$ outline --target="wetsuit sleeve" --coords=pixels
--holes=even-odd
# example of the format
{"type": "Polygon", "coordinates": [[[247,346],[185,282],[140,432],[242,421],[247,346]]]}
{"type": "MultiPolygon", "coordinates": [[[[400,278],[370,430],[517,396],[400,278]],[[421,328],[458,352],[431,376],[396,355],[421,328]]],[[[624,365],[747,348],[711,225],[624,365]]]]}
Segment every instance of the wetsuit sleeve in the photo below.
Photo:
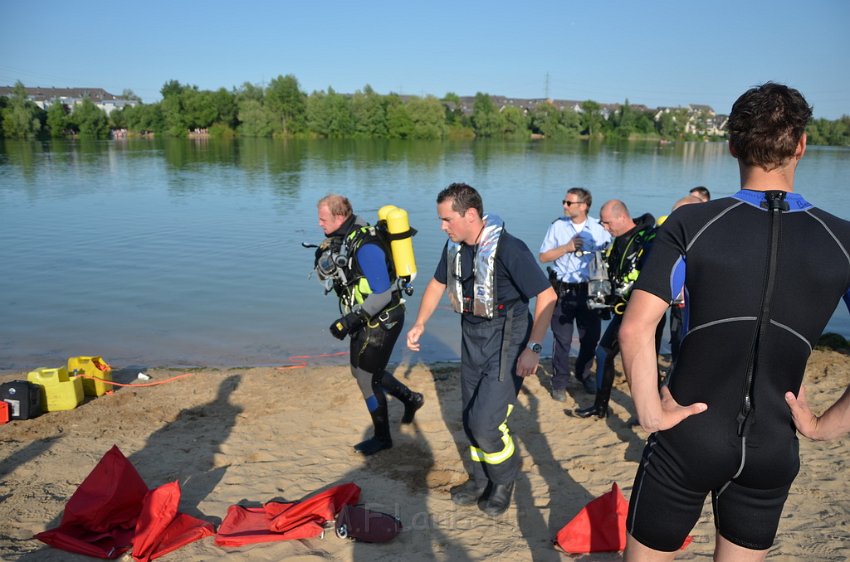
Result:
{"type": "Polygon", "coordinates": [[[848,309],[848,312],[850,312],[850,288],[848,288],[847,292],[844,293],[843,299],[848,309]]]}
{"type": "Polygon", "coordinates": [[[446,251],[448,243],[447,241],[441,252],[440,259],[436,268],[434,275],[434,279],[443,285],[447,285],[447,262],[446,251]]]}
{"type": "Polygon", "coordinates": [[[377,244],[365,244],[357,251],[357,260],[360,267],[369,284],[372,293],[367,296],[361,307],[370,317],[381,311],[391,301],[392,286],[386,264],[386,258],[383,250],[377,244]]]}
{"type": "Polygon", "coordinates": [[[684,286],[685,274],[684,247],[684,231],[680,223],[675,218],[674,214],[666,220],[663,227],[659,228],[654,240],[643,257],[643,263],[634,288],[648,292],[668,302],[672,302],[679,294],[684,286]]]}

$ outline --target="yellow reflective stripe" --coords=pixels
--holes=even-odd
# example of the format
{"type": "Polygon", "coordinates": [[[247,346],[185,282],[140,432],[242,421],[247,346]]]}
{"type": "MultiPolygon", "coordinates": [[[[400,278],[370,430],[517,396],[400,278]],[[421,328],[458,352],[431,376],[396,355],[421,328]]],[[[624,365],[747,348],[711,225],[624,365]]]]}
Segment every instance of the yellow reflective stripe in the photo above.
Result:
{"type": "Polygon", "coordinates": [[[515,451],[515,445],[509,433],[507,423],[507,419],[510,415],[513,409],[513,405],[509,405],[505,420],[498,428],[502,435],[501,439],[504,444],[504,448],[500,451],[492,453],[487,453],[480,449],[470,445],[470,456],[473,461],[478,462],[484,462],[488,464],[499,464],[505,461],[511,457],[515,451]]]}

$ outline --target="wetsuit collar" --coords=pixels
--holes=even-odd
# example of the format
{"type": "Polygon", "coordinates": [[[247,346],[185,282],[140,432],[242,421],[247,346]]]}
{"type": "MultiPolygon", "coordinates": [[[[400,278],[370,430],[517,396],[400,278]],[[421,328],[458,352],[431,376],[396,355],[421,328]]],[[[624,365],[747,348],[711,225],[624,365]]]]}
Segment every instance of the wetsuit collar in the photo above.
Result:
{"type": "Polygon", "coordinates": [[[352,213],[341,225],[338,229],[331,233],[327,235],[328,238],[339,237],[345,237],[351,230],[354,224],[356,219],[356,215],[352,213]]]}
{"type": "MultiPolygon", "coordinates": [[[[765,192],[761,191],[745,189],[742,189],[731,197],[756,207],[763,208],[762,204],[765,200],[765,192]]],[[[799,193],[787,192],[784,200],[788,204],[790,212],[805,210],[813,206],[803,198],[799,193]]]]}

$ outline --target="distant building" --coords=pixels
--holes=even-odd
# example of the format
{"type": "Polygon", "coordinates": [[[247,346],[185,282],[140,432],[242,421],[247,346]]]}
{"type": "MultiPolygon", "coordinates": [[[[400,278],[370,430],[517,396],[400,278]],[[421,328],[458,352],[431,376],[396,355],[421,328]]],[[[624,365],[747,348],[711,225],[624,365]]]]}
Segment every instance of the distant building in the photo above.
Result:
{"type": "MultiPolygon", "coordinates": [[[[90,99],[96,106],[108,114],[117,109],[121,109],[126,106],[135,106],[139,104],[138,100],[133,100],[114,95],[101,88],[55,88],[25,87],[29,99],[42,109],[46,109],[54,103],[60,103],[70,108],[81,102],[86,98],[90,99]]],[[[14,87],[2,86],[0,90],[0,96],[11,97],[14,93],[14,87]]]]}

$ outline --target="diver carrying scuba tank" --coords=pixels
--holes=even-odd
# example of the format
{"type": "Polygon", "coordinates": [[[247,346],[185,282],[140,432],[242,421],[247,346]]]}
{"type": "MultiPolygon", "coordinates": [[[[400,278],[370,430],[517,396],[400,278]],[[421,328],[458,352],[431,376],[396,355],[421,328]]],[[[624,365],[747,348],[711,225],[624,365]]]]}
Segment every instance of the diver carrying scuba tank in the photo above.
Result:
{"type": "Polygon", "coordinates": [[[391,353],[404,324],[404,301],[400,292],[411,293],[416,270],[410,238],[414,232],[406,223],[407,213],[394,207],[385,212],[384,222],[373,227],[353,213],[349,200],[341,195],[329,194],[317,202],[319,224],[327,238],[316,249],[314,267],[327,293],[333,290],[339,299],[341,316],[328,327],[332,335],[341,340],[350,335],[350,369],[358,384],[373,422],[374,432],[372,437],[354,446],[356,451],[367,456],[392,447],[386,393],[401,401],[405,407],[401,423],[411,423],[417,410],[425,403],[422,394],[412,391],[386,370],[391,353]],[[404,241],[405,255],[398,258],[391,244],[404,241]],[[404,268],[402,277],[396,274],[399,265],[404,268]]]}

